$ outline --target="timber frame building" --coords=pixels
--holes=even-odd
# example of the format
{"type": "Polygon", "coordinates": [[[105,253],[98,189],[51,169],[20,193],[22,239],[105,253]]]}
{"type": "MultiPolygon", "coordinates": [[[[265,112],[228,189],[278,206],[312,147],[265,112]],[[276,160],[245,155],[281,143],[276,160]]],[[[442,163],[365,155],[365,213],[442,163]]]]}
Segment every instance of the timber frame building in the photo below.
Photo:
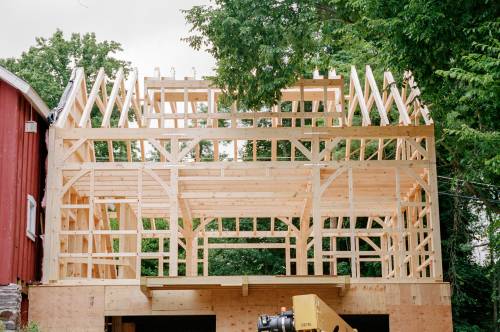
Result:
{"type": "Polygon", "coordinates": [[[63,107],[49,133],[48,193],[42,285],[30,288],[31,304],[30,318],[39,322],[45,331],[102,331],[106,322],[113,322],[113,332],[134,328],[134,323],[125,323],[130,316],[215,315],[217,331],[255,331],[258,313],[276,313],[281,306],[290,306],[292,294],[316,293],[341,314],[387,315],[390,331],[451,331],[451,311],[449,285],[443,282],[433,121],[410,72],[406,73],[400,88],[390,72],[384,72],[382,85],[378,85],[368,65],[361,81],[354,66],[348,79],[331,72],[327,78],[302,79],[282,92],[282,99],[275,107],[246,111],[235,104],[224,108],[219,101],[222,92],[205,80],[147,77],[141,83],[135,70],[126,77],[121,69],[112,83],[101,68],[88,90],[83,69],[76,69],[63,107]],[[241,249],[280,250],[283,254],[283,276],[211,276],[210,251],[241,249]],[[144,262],[154,267],[155,276],[144,276],[144,262]]]}

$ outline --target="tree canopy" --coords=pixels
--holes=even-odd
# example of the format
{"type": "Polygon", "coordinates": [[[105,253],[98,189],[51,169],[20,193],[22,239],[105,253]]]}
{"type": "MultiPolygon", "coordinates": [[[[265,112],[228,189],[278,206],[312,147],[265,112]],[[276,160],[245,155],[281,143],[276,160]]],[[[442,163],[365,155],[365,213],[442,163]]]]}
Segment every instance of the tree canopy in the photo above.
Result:
{"type": "MultiPolygon", "coordinates": [[[[400,74],[406,69],[412,70],[436,123],[441,228],[445,276],[452,283],[454,324],[457,331],[490,331],[498,329],[500,254],[500,192],[500,146],[498,113],[500,96],[500,35],[499,3],[488,0],[451,1],[415,0],[216,0],[211,6],[196,6],[186,12],[187,21],[192,25],[191,35],[185,39],[194,48],[207,50],[218,62],[213,80],[226,92],[228,99],[237,98],[247,107],[254,108],[275,103],[280,95],[280,89],[289,85],[299,78],[308,76],[316,67],[323,72],[334,66],[340,74],[346,74],[350,65],[371,64],[379,75],[386,67],[400,74]],[[478,249],[487,256],[478,260],[474,254],[478,249]]],[[[84,66],[87,84],[91,85],[99,68],[104,67],[108,76],[113,78],[120,66],[128,71],[131,64],[115,57],[122,47],[115,41],[97,41],[95,34],[73,34],[67,39],[59,29],[49,38],[36,38],[36,44],[18,58],[0,59],[0,63],[32,85],[50,107],[56,106],[75,66],[84,66]]],[[[279,256],[269,251],[247,251],[224,253],[217,251],[211,253],[211,274],[236,274],[282,273],[279,256]]],[[[114,146],[114,155],[124,153],[123,147],[114,146]]],[[[155,274],[151,266],[143,265],[144,272],[155,274]]],[[[95,153],[104,156],[108,153],[105,147],[95,153]]],[[[264,155],[270,147],[258,146],[264,155]]]]}
{"type": "MultiPolygon", "coordinates": [[[[340,15],[336,15],[334,20],[324,19],[332,10],[328,6],[327,2],[323,3],[314,1],[281,1],[267,0],[259,1],[244,0],[240,1],[216,1],[216,6],[196,6],[186,12],[187,21],[193,25],[192,35],[186,38],[190,45],[196,49],[205,49],[217,59],[216,76],[212,78],[226,93],[228,97],[238,97],[239,101],[251,108],[275,103],[279,98],[281,89],[291,84],[313,67],[330,65],[332,59],[322,56],[338,47],[331,42],[336,39],[333,34],[338,34],[345,17],[355,16],[352,8],[344,7],[340,15]]],[[[353,47],[361,47],[358,43],[353,47]]]]}
{"type": "Polygon", "coordinates": [[[251,109],[276,103],[282,88],[307,75],[317,68],[324,72],[334,66],[340,74],[347,74],[350,65],[370,64],[380,72],[387,68],[398,74],[411,69],[430,109],[436,126],[442,241],[446,279],[452,283],[454,323],[456,331],[498,331],[499,276],[500,176],[500,155],[499,118],[500,32],[499,3],[488,0],[471,0],[458,2],[451,0],[280,0],[216,0],[207,6],[196,6],[185,12],[187,21],[192,27],[190,35],[185,39],[193,48],[208,51],[216,60],[215,76],[210,78],[222,88],[228,98],[237,98],[251,109]],[[479,249],[488,258],[481,260],[473,255],[479,249]]]}
{"type": "Polygon", "coordinates": [[[74,32],[67,40],[61,30],[57,30],[53,35],[48,38],[36,37],[36,44],[21,54],[19,58],[0,59],[0,64],[29,83],[46,103],[50,109],[56,106],[70,78],[72,69],[76,67],[85,67],[86,81],[90,87],[93,82],[94,76],[98,71],[102,66],[109,77],[114,78],[117,71],[122,66],[127,73],[131,63],[115,58],[114,54],[122,50],[121,45],[114,41],[97,41],[95,33],[78,34],[74,32]]]}
{"type": "MultiPolygon", "coordinates": [[[[130,71],[130,62],[118,59],[113,55],[122,50],[120,43],[113,41],[98,41],[94,32],[82,34],[76,33],[71,34],[69,38],[65,38],[63,31],[57,29],[49,38],[37,37],[35,45],[31,47],[17,58],[0,59],[0,64],[29,83],[46,103],[49,108],[54,108],[58,103],[70,79],[73,69],[77,67],[83,67],[85,73],[88,90],[93,85],[98,70],[102,67],[110,79],[114,79],[119,68],[123,68],[125,75],[130,71]]],[[[126,159],[126,145],[122,142],[113,142],[113,153],[117,161],[126,159]]],[[[96,142],[96,159],[101,160],[109,160],[108,145],[103,142],[96,142]]],[[[99,124],[102,116],[95,106],[92,112],[92,121],[99,124]]],[[[114,125],[118,122],[118,112],[113,112],[111,120],[114,125]]],[[[132,153],[137,154],[137,148],[134,144],[132,148],[132,153]]]]}

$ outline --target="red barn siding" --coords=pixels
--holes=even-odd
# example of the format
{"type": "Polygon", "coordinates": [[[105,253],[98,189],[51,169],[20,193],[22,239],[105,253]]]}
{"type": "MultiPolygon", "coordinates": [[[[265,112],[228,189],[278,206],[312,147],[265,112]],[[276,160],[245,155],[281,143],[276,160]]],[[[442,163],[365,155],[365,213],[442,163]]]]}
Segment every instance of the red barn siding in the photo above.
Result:
{"type": "Polygon", "coordinates": [[[45,174],[44,166],[45,162],[45,129],[47,125],[35,110],[31,111],[30,104],[19,91],[4,82],[0,81],[0,284],[15,283],[19,280],[25,282],[39,280],[39,265],[40,239],[34,242],[26,236],[27,210],[27,194],[32,195],[37,202],[37,236],[40,235],[40,222],[41,204],[45,174]],[[37,134],[24,132],[24,123],[31,119],[38,122],[37,134]]]}

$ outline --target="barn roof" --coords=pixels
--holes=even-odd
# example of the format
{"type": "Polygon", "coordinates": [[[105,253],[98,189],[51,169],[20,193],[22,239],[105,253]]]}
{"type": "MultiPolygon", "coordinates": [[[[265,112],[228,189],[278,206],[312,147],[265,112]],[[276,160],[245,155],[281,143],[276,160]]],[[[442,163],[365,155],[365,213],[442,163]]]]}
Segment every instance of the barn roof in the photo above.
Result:
{"type": "Polygon", "coordinates": [[[45,119],[46,119],[50,111],[46,104],[32,87],[28,83],[5,68],[0,65],[0,80],[4,81],[21,92],[30,102],[39,114],[45,119]]]}

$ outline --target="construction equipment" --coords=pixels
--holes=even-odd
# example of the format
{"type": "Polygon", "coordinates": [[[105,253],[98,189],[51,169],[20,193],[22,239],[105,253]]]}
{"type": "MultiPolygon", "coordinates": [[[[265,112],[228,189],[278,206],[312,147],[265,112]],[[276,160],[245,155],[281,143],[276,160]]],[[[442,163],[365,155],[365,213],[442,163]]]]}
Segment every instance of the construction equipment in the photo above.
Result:
{"type": "Polygon", "coordinates": [[[315,332],[357,332],[357,330],[349,326],[340,316],[315,294],[293,296],[293,310],[288,311],[284,310],[278,315],[274,316],[264,315],[260,316],[258,322],[258,332],[304,332],[308,331],[315,332]]]}

